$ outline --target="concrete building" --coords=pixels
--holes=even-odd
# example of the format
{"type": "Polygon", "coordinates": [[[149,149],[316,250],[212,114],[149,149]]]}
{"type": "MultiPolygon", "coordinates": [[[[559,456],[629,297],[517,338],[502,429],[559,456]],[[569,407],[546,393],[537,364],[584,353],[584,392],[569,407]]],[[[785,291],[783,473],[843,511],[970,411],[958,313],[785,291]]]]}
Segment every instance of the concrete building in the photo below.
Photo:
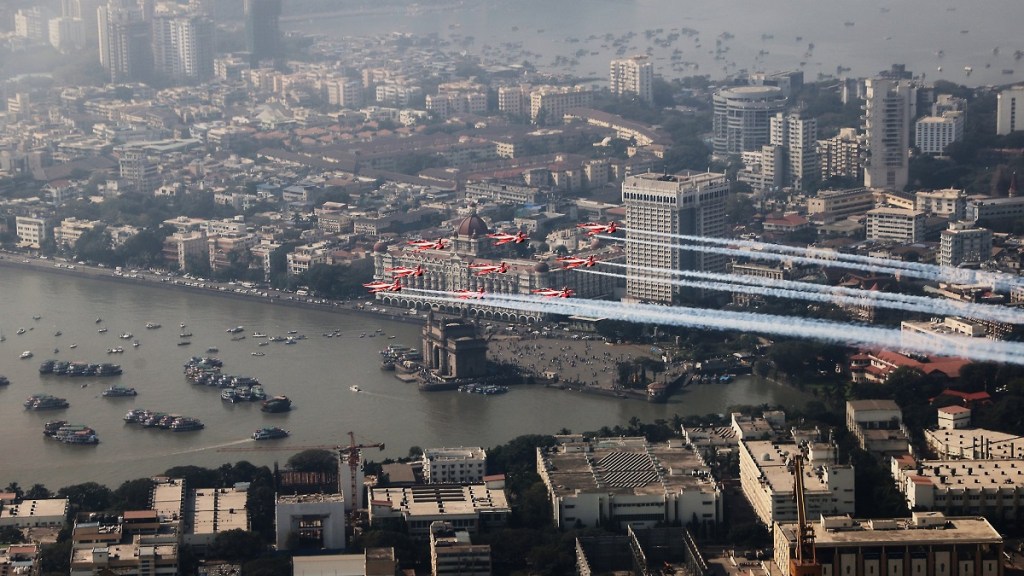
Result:
{"type": "Polygon", "coordinates": [[[82,234],[93,229],[103,224],[99,221],[85,221],[79,220],[73,217],[69,217],[61,221],[60,226],[53,228],[53,237],[57,246],[63,248],[73,248],[82,234]]]}
{"type": "Polygon", "coordinates": [[[946,317],[920,321],[901,321],[901,331],[903,340],[908,343],[920,342],[927,343],[941,343],[952,347],[956,354],[968,357],[973,338],[985,338],[988,334],[985,325],[967,319],[955,317],[946,317]]]}
{"type": "MultiPolygon", "coordinates": [[[[924,430],[925,439],[929,450],[937,457],[942,460],[1024,460],[1024,437],[990,430],[974,428],[965,428],[951,429],[941,428],[924,430]]],[[[952,406],[948,408],[961,408],[970,414],[970,410],[961,406],[952,406]]]]}
{"type": "Polygon", "coordinates": [[[622,201],[626,208],[627,239],[639,241],[626,243],[626,265],[641,267],[645,269],[642,275],[632,268],[627,271],[626,299],[637,301],[672,303],[678,300],[680,289],[665,281],[667,277],[655,277],[652,268],[721,272],[725,271],[725,257],[721,255],[670,248],[663,238],[651,236],[644,233],[675,234],[714,237],[726,237],[725,200],[728,194],[729,186],[724,174],[689,172],[672,175],[650,173],[627,177],[622,186],[622,201]]]}
{"type": "Polygon", "coordinates": [[[784,110],[786,98],[781,89],[773,86],[739,86],[721,90],[714,95],[713,100],[714,109],[713,124],[713,152],[715,156],[722,157],[759,149],[763,145],[770,143],[771,118],[784,110]]]}
{"type": "Polygon", "coordinates": [[[35,544],[13,544],[0,547],[0,576],[12,576],[26,574],[35,574],[40,573],[38,564],[39,558],[40,546],[35,544]]]}
{"type": "Polygon", "coordinates": [[[536,89],[530,93],[530,118],[533,123],[554,125],[563,123],[563,117],[570,109],[591,106],[593,101],[593,92],[581,86],[573,87],[552,87],[548,86],[536,89]]]}
{"type": "Polygon", "coordinates": [[[712,527],[722,520],[722,487],[711,477],[710,470],[698,455],[677,441],[664,444],[650,444],[643,438],[599,438],[586,442],[570,437],[559,445],[548,449],[537,448],[538,472],[546,485],[551,499],[555,525],[560,528],[579,526],[614,526],[619,528],[677,522],[712,527]]]}
{"type": "MultiPolygon", "coordinates": [[[[949,516],[936,512],[913,512],[910,518],[863,520],[854,520],[847,516],[823,516],[811,524],[816,559],[821,565],[821,576],[863,575],[868,576],[940,575],[953,576],[1003,576],[1003,538],[985,518],[949,516]]],[[[792,576],[790,558],[795,555],[798,525],[794,522],[786,522],[774,526],[774,567],[784,576],[792,576]]]]}
{"type": "Polygon", "coordinates": [[[1006,135],[1016,131],[1024,130],[1024,86],[1017,86],[1001,91],[997,96],[996,135],[1006,135]]]}
{"type": "Polygon", "coordinates": [[[38,6],[28,8],[22,8],[17,10],[14,15],[14,35],[36,42],[46,42],[48,39],[48,22],[50,18],[50,13],[46,8],[38,6]]]}
{"type": "Polygon", "coordinates": [[[68,499],[55,499],[30,499],[7,503],[0,505],[0,526],[10,526],[18,528],[51,527],[63,527],[67,520],[68,506],[68,499]]]}
{"type": "Polygon", "coordinates": [[[151,192],[161,185],[161,180],[158,163],[151,160],[146,152],[140,149],[124,149],[121,153],[119,161],[120,176],[132,191],[143,193],[151,192]]]}
{"type": "Polygon", "coordinates": [[[909,152],[912,120],[915,116],[916,90],[910,81],[884,78],[866,79],[866,90],[864,124],[867,146],[868,157],[865,163],[864,184],[868,187],[901,191],[907,185],[909,174],[909,152]]]}
{"type": "MultiPolygon", "coordinates": [[[[796,501],[794,497],[794,479],[790,470],[791,456],[801,452],[801,448],[794,444],[782,444],[759,440],[740,442],[740,482],[744,494],[762,523],[770,528],[777,522],[791,522],[797,519],[796,501]]],[[[808,517],[816,517],[820,515],[854,514],[854,471],[852,466],[835,464],[835,447],[823,444],[810,444],[807,449],[804,471],[805,499],[808,517]]]]}
{"type": "Polygon", "coordinates": [[[404,524],[410,536],[417,538],[428,538],[431,524],[436,521],[448,521],[457,529],[463,529],[473,535],[480,529],[501,527],[505,525],[511,512],[504,490],[504,477],[480,484],[456,486],[439,484],[403,487],[375,487],[369,489],[370,502],[369,517],[372,526],[392,525],[396,522],[404,524]]]}
{"type": "Polygon", "coordinates": [[[862,187],[853,189],[837,190],[821,190],[815,196],[808,199],[808,216],[820,215],[816,218],[827,224],[852,216],[863,215],[876,206],[875,193],[867,188],[862,187]]]}
{"type": "Polygon", "coordinates": [[[923,190],[915,192],[915,201],[914,208],[935,216],[945,216],[952,220],[959,220],[964,218],[966,214],[967,197],[964,190],[950,188],[937,190],[923,190]]]}
{"type": "MultiPolygon", "coordinates": [[[[780,264],[767,264],[755,262],[731,262],[728,267],[730,273],[738,275],[769,279],[770,280],[789,280],[789,272],[787,268],[780,264]]],[[[733,292],[732,297],[733,303],[742,306],[748,306],[758,303],[763,303],[765,300],[763,296],[759,294],[740,292],[733,292]]]]}
{"type": "Polygon", "coordinates": [[[990,229],[975,227],[971,222],[950,222],[948,229],[941,232],[940,237],[940,245],[936,260],[940,266],[956,267],[964,263],[980,263],[990,259],[993,243],[993,237],[990,229]]]}
{"type": "Polygon", "coordinates": [[[246,504],[248,492],[231,488],[200,488],[192,492],[186,512],[188,519],[180,541],[190,546],[202,555],[218,534],[231,530],[249,530],[246,504]]]}
{"type": "Polygon", "coordinates": [[[279,27],[279,20],[281,12],[281,0],[244,0],[243,9],[244,13],[246,48],[250,56],[250,62],[254,67],[262,61],[273,60],[281,56],[281,35],[279,27]]]}
{"type": "Polygon", "coordinates": [[[85,34],[84,23],[82,19],[63,16],[50,19],[48,23],[48,39],[51,45],[57,50],[65,53],[85,47],[85,34]]]}
{"type": "Polygon", "coordinates": [[[857,133],[856,128],[841,128],[837,136],[827,139],[817,141],[817,154],[819,162],[820,177],[824,180],[835,177],[843,177],[852,179],[859,182],[863,180],[863,165],[866,154],[867,145],[865,136],[857,133]]]}
{"type": "Polygon", "coordinates": [[[111,82],[117,83],[148,80],[152,72],[152,59],[150,26],[138,6],[116,0],[109,0],[105,6],[100,6],[97,11],[100,63],[108,71],[111,82]]]}
{"type": "Polygon", "coordinates": [[[848,429],[856,438],[861,448],[877,455],[902,455],[910,452],[909,438],[902,421],[902,411],[893,400],[853,400],[846,403],[846,424],[848,429]]]}
{"type": "Polygon", "coordinates": [[[867,211],[867,232],[866,236],[868,240],[891,241],[902,243],[913,243],[923,241],[925,236],[925,226],[926,214],[922,211],[882,207],[867,211]]]}
{"type": "Polygon", "coordinates": [[[915,145],[924,154],[940,155],[945,153],[946,149],[949,145],[962,139],[964,134],[964,118],[962,112],[947,112],[940,116],[929,116],[919,119],[915,124],[915,145]]]}
{"type": "Polygon", "coordinates": [[[612,60],[610,64],[609,87],[612,94],[619,97],[631,95],[648,104],[653,103],[653,64],[646,55],[638,55],[633,57],[612,60]]]}
{"type": "Polygon", "coordinates": [[[817,154],[817,121],[813,118],[806,118],[798,113],[785,114],[781,112],[770,118],[770,144],[784,148],[785,154],[785,169],[783,177],[783,184],[797,190],[802,190],[806,186],[818,181],[820,177],[820,167],[817,154]]]}
{"type": "Polygon", "coordinates": [[[214,22],[209,18],[200,14],[177,12],[157,12],[152,22],[154,71],[163,81],[180,82],[201,82],[212,78],[214,74],[213,62],[214,50],[214,22]]]}
{"type": "Polygon", "coordinates": [[[967,203],[966,216],[967,220],[985,225],[989,223],[1005,223],[1024,218],[1024,196],[1001,198],[989,198],[972,200],[967,203]]]}
{"type": "Polygon", "coordinates": [[[894,459],[892,472],[899,490],[912,510],[935,510],[949,514],[983,516],[994,521],[1018,522],[1024,512],[1024,502],[1019,498],[1024,488],[1024,459],[926,460],[905,463],[894,459]]]}
{"type": "Polygon", "coordinates": [[[937,413],[938,429],[951,431],[970,427],[972,415],[971,409],[961,406],[954,405],[938,408],[937,413]]]}
{"type": "Polygon", "coordinates": [[[345,529],[346,522],[345,501],[343,494],[306,494],[290,496],[278,496],[275,509],[276,545],[279,550],[288,550],[293,545],[332,550],[340,550],[346,548],[345,529]]]}
{"type": "Polygon", "coordinates": [[[430,524],[430,544],[431,576],[491,576],[491,551],[489,545],[472,545],[469,533],[463,530],[456,530],[450,522],[437,521],[430,524]]]}
{"type": "Polygon", "coordinates": [[[342,78],[329,81],[326,84],[328,100],[329,104],[349,109],[357,109],[363,106],[365,102],[364,95],[363,86],[358,80],[346,78],[342,78]]]}
{"type": "Polygon", "coordinates": [[[486,451],[479,447],[469,447],[443,448],[429,448],[424,450],[421,458],[423,479],[427,484],[469,484],[482,482],[486,471],[486,451]]]}
{"type": "Polygon", "coordinates": [[[52,237],[48,219],[44,218],[27,216],[16,216],[15,220],[16,234],[18,238],[19,246],[28,248],[37,249],[41,248],[41,243],[52,237]]]}

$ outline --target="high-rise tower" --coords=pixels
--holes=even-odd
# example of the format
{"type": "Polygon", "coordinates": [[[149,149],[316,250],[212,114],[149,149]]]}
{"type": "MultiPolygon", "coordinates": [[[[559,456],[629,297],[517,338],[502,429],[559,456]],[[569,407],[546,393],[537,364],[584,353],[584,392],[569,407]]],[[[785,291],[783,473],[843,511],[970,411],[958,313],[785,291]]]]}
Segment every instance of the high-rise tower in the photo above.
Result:
{"type": "Polygon", "coordinates": [[[251,63],[255,65],[264,60],[272,60],[280,57],[280,39],[279,20],[281,9],[281,0],[244,0],[244,7],[246,34],[246,46],[250,55],[251,63]]]}
{"type": "Polygon", "coordinates": [[[867,187],[901,191],[906,186],[909,176],[909,156],[910,132],[916,101],[916,91],[911,81],[877,78],[866,80],[866,95],[864,122],[868,155],[864,170],[864,183],[867,187]]]}
{"type": "Polygon", "coordinates": [[[97,20],[99,39],[100,62],[103,67],[109,71],[111,82],[143,81],[148,79],[152,70],[152,58],[149,23],[144,20],[144,13],[137,5],[123,0],[110,0],[107,4],[97,9],[97,20]]]}
{"type": "Polygon", "coordinates": [[[737,155],[747,151],[755,151],[770,142],[770,119],[785,108],[786,98],[781,88],[770,86],[737,86],[719,91],[713,97],[714,112],[713,119],[713,151],[715,156],[737,155]]]}
{"type": "Polygon", "coordinates": [[[640,100],[649,104],[653,102],[653,65],[647,56],[641,55],[628,58],[612,60],[610,66],[609,86],[612,94],[617,96],[634,95],[640,100]]]}
{"type": "Polygon", "coordinates": [[[214,28],[213,21],[204,15],[189,13],[158,12],[154,17],[152,26],[153,34],[154,68],[159,77],[179,82],[197,82],[206,80],[213,76],[214,28]]]}
{"type": "Polygon", "coordinates": [[[682,242],[666,238],[663,234],[678,234],[713,237],[724,237],[726,233],[725,201],[730,189],[725,175],[720,173],[689,172],[671,175],[650,173],[627,177],[622,186],[622,199],[626,209],[626,260],[628,266],[626,292],[628,300],[649,302],[674,303],[680,290],[667,281],[671,276],[660,272],[656,269],[691,270],[725,272],[725,257],[721,255],[671,248],[669,244],[682,242]],[[643,232],[652,232],[660,235],[648,235],[643,232]]]}

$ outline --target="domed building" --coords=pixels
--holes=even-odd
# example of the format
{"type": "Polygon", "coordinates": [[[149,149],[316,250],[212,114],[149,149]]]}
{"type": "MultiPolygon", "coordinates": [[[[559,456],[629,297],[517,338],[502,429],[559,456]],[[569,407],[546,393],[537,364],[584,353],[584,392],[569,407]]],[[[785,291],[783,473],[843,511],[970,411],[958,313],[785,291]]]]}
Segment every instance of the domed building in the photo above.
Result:
{"type": "MultiPolygon", "coordinates": [[[[457,314],[468,307],[468,314],[479,318],[528,323],[541,320],[544,314],[488,304],[486,294],[530,295],[536,289],[569,287],[581,298],[607,298],[613,295],[616,280],[612,277],[564,269],[559,265],[535,259],[516,258],[514,245],[495,246],[493,240],[487,237],[491,229],[481,216],[474,213],[459,222],[447,248],[440,250],[420,250],[403,242],[378,250],[379,243],[374,248],[375,280],[391,280],[391,274],[384,270],[390,268],[423,266],[423,276],[402,278],[403,291],[397,292],[381,292],[376,294],[377,300],[384,304],[424,310],[433,309],[457,314]],[[471,264],[500,265],[503,261],[508,267],[508,272],[479,275],[467,267],[471,264]],[[481,289],[486,295],[481,299],[456,300],[458,290],[477,291],[481,289]]],[[[595,251],[587,251],[583,256],[595,255],[598,260],[624,262],[626,256],[618,245],[595,251]]]]}

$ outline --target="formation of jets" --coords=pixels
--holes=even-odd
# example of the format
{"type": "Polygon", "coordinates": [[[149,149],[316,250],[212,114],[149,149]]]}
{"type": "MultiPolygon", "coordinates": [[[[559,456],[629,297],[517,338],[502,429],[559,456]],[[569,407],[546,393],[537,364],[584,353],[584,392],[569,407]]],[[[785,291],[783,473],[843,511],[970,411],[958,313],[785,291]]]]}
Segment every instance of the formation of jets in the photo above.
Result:
{"type": "Polygon", "coordinates": [[[617,222],[613,221],[607,224],[596,223],[590,222],[576,225],[576,226],[587,230],[587,235],[591,236],[599,234],[613,234],[618,231],[617,222]]]}
{"type": "Polygon", "coordinates": [[[512,243],[519,244],[529,239],[529,238],[524,232],[520,231],[514,234],[502,233],[497,233],[487,234],[487,237],[495,240],[494,246],[497,246],[512,243]]]}
{"type": "Polygon", "coordinates": [[[446,248],[449,242],[449,240],[445,238],[439,238],[436,240],[422,240],[424,239],[406,242],[411,246],[415,246],[417,251],[426,250],[442,250],[446,248]]]}
{"type": "Polygon", "coordinates": [[[572,257],[565,257],[557,258],[556,261],[561,262],[564,269],[571,269],[581,267],[594,267],[597,263],[594,256],[590,256],[586,258],[572,257]]]}
{"type": "Polygon", "coordinates": [[[419,277],[423,275],[425,271],[420,264],[413,268],[403,267],[385,268],[385,272],[391,272],[394,279],[409,277],[419,277]]]}
{"type": "Polygon", "coordinates": [[[505,262],[501,262],[500,265],[482,264],[471,264],[467,267],[472,271],[474,271],[476,275],[481,276],[496,273],[505,273],[508,271],[508,267],[505,262]]]}
{"type": "Polygon", "coordinates": [[[399,292],[402,288],[398,278],[395,278],[393,282],[384,282],[382,281],[367,283],[363,286],[367,288],[374,294],[382,292],[399,292]]]}

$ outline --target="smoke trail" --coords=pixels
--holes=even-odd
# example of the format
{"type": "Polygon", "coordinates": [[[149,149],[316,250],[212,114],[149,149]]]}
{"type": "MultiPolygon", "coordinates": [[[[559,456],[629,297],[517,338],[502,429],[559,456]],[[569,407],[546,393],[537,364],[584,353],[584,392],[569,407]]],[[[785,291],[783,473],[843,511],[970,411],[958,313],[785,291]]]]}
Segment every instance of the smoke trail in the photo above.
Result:
{"type": "Polygon", "coordinates": [[[763,252],[694,244],[671,244],[627,238],[622,238],[605,235],[596,235],[597,238],[657,247],[669,247],[674,249],[719,254],[759,260],[766,260],[814,265],[856,269],[875,273],[914,277],[937,281],[947,281],[936,273],[911,270],[879,265],[833,260],[826,260],[804,256],[792,255],[770,252],[763,252]]]}
{"type": "MultiPolygon", "coordinates": [[[[920,334],[905,334],[898,330],[796,317],[645,304],[627,304],[618,302],[553,298],[499,294],[485,294],[483,303],[527,311],[550,314],[591,316],[633,322],[731,331],[752,332],[782,336],[807,338],[831,344],[888,349],[1024,365],[1024,344],[973,338],[957,338],[920,334]]],[[[460,304],[468,302],[441,291],[409,289],[433,301],[460,304]]]]}
{"type": "Polygon", "coordinates": [[[971,270],[916,262],[908,262],[877,257],[842,253],[828,250],[793,246],[739,239],[733,239],[666,233],[630,228],[619,228],[630,233],[669,238],[690,242],[743,247],[757,252],[766,251],[782,254],[788,254],[832,262],[839,261],[901,269],[906,271],[906,275],[910,276],[909,272],[918,272],[925,275],[918,277],[965,284],[983,283],[1006,289],[1012,286],[1024,285],[1024,279],[1015,275],[995,272],[971,270]]]}
{"type": "MultiPolygon", "coordinates": [[[[652,272],[657,275],[671,275],[758,287],[754,289],[724,288],[729,291],[749,293],[765,293],[762,288],[772,288],[790,291],[835,295],[831,302],[840,303],[840,298],[850,298],[860,300],[859,304],[870,305],[884,308],[932,314],[959,316],[1017,324],[1024,323],[1024,315],[1018,310],[1000,306],[940,299],[913,295],[872,291],[840,286],[830,286],[789,280],[720,273],[654,268],[611,262],[601,262],[605,265],[652,272]]],[[[785,294],[784,298],[825,300],[785,294]]],[[[675,284],[682,286],[695,286],[691,284],[675,284]]],[[[594,272],[590,270],[576,269],[583,272],[594,272]]],[[[655,275],[651,280],[660,281],[655,275]]],[[[850,299],[845,302],[854,303],[850,299]]]]}

